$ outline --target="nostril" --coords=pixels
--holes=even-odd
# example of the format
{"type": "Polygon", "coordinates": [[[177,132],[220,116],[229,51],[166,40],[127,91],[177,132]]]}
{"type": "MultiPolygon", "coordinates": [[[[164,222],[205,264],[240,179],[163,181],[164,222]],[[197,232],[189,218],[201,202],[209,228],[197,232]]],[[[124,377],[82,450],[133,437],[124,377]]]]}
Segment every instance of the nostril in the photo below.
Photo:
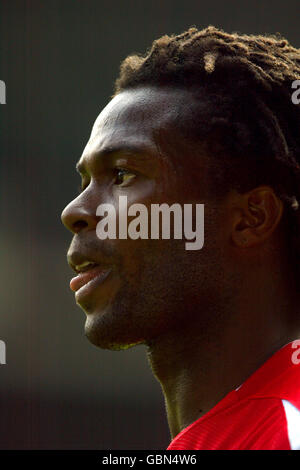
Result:
{"type": "Polygon", "coordinates": [[[63,211],[61,217],[62,221],[66,228],[74,234],[78,233],[83,230],[95,229],[98,222],[98,218],[93,215],[93,207],[85,207],[76,200],[73,200],[63,211]]]}
{"type": "Polygon", "coordinates": [[[78,220],[72,224],[72,228],[75,233],[81,232],[80,231],[88,226],[88,223],[86,221],[82,220],[78,220]]]}

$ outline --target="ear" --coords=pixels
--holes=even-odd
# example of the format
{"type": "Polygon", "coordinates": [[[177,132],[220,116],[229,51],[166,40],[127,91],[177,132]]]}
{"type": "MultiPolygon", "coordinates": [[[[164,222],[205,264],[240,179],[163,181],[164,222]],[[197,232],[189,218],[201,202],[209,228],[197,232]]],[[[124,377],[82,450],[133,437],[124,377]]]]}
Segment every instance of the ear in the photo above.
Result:
{"type": "Polygon", "coordinates": [[[283,203],[276,195],[271,187],[265,186],[260,186],[244,194],[240,194],[236,196],[235,203],[234,224],[232,232],[232,240],[237,247],[248,247],[257,245],[269,238],[277,226],[281,218],[283,211],[283,203]]]}

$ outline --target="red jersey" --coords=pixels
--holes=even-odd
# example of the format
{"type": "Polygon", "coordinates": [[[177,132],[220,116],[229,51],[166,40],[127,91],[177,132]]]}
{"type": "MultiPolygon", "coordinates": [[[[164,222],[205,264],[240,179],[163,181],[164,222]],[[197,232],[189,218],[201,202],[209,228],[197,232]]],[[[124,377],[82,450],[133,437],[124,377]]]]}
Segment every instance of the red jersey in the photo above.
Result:
{"type": "Polygon", "coordinates": [[[295,340],[282,348],[278,351],[238,388],[225,396],[219,403],[203,416],[181,431],[171,442],[166,450],[300,450],[300,340],[295,340]]]}

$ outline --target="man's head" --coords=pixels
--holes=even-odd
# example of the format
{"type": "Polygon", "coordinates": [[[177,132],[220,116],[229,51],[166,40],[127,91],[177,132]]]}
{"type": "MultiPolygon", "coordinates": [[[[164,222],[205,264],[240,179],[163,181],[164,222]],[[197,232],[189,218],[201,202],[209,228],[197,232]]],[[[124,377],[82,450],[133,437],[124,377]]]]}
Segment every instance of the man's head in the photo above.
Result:
{"type": "Polygon", "coordinates": [[[232,302],[242,277],[258,260],[269,263],[280,261],[287,238],[296,230],[297,216],[291,216],[297,207],[300,152],[300,139],[299,135],[300,109],[291,102],[291,83],[300,72],[299,53],[284,40],[272,38],[230,35],[210,27],[200,32],[193,28],[180,36],[164,37],[155,42],[146,57],[131,56],[123,62],[113,98],[96,120],[89,141],[78,164],[82,177],[83,191],[64,211],[62,217],[65,225],[75,234],[69,252],[69,261],[74,266],[91,261],[101,266],[102,280],[77,290],[76,301],[87,312],[86,333],[91,341],[101,347],[118,349],[141,343],[150,343],[171,331],[179,331],[194,325],[205,333],[215,324],[222,305],[232,302]],[[187,251],[184,247],[185,240],[121,239],[100,240],[95,232],[99,218],[95,212],[100,203],[112,203],[118,212],[118,197],[126,194],[129,204],[141,203],[150,209],[151,204],[205,204],[205,244],[200,251],[187,251]]]}

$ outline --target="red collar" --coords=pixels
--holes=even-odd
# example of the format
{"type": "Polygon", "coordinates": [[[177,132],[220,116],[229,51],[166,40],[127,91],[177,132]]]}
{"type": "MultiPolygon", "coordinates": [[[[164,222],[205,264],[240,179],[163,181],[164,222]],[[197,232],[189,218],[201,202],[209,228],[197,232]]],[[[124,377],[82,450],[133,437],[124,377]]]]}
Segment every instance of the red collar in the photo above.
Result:
{"type": "Polygon", "coordinates": [[[249,398],[259,398],[268,397],[284,399],[289,401],[297,407],[300,403],[300,340],[295,340],[284,346],[274,354],[236,390],[238,399],[249,398]]]}

